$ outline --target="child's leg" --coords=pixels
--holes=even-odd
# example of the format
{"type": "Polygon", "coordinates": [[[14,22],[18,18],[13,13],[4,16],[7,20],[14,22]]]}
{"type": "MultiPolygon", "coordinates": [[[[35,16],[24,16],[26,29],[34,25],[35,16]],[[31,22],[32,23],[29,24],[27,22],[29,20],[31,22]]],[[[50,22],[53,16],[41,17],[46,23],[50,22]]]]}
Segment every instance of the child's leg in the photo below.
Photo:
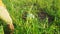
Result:
{"type": "MultiPolygon", "coordinates": [[[[0,7],[0,19],[1,19],[6,22],[7,26],[6,28],[9,28],[7,29],[13,31],[14,30],[14,26],[13,25],[12,20],[7,10],[5,10],[7,9],[1,6],[0,7]]],[[[11,32],[10,31],[10,33],[11,33],[11,32]]]]}

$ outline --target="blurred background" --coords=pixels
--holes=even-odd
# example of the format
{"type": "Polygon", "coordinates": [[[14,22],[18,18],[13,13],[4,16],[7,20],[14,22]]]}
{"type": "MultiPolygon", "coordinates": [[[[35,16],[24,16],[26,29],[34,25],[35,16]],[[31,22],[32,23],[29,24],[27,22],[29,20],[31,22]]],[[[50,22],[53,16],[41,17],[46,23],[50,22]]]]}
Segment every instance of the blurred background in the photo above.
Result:
{"type": "MultiPolygon", "coordinates": [[[[7,9],[10,14],[11,18],[13,19],[13,23],[15,27],[14,32],[14,34],[60,34],[60,0],[3,0],[3,2],[6,6],[7,9]]],[[[3,25],[1,25],[0,28],[0,34],[3,34],[3,25]]],[[[0,22],[1,22],[1,21],[0,20],[0,22]]]]}

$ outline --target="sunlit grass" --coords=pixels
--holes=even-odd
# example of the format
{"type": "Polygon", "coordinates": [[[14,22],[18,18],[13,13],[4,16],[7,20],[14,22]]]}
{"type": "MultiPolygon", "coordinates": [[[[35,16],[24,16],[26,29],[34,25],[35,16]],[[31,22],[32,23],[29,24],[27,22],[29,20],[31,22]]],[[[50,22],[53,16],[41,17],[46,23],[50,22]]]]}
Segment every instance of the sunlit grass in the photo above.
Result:
{"type": "MultiPolygon", "coordinates": [[[[58,34],[60,34],[60,4],[59,6],[60,2],[59,0],[54,0],[54,4],[53,6],[53,2],[52,4],[53,0],[47,1],[49,0],[3,0],[3,1],[6,6],[8,11],[9,11],[11,18],[12,16],[13,22],[15,27],[14,34],[55,34],[53,33],[58,34]],[[41,8],[42,9],[50,15],[54,16],[55,18],[51,25],[49,25],[48,20],[47,16],[46,19],[42,21],[40,21],[37,15],[37,12],[41,11],[39,9],[41,8]],[[24,14],[24,12],[28,12],[27,13],[26,19],[22,19],[22,14],[24,14]],[[53,7],[51,7],[52,5],[53,7]],[[59,2],[58,3],[58,1],[59,1],[59,2]],[[54,8],[54,11],[53,9],[54,8]]],[[[2,31],[1,29],[3,28],[3,27],[0,29],[2,31]]]]}

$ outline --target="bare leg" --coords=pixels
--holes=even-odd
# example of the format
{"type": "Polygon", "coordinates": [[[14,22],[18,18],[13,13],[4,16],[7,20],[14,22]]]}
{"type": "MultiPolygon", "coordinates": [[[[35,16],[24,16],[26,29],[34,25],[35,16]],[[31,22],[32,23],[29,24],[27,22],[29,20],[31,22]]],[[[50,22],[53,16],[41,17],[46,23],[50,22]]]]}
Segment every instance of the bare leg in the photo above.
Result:
{"type": "Polygon", "coordinates": [[[13,34],[14,28],[11,17],[10,16],[7,10],[5,10],[7,9],[1,6],[0,7],[0,19],[1,19],[6,22],[6,29],[4,29],[4,33],[7,34],[13,34]]]}

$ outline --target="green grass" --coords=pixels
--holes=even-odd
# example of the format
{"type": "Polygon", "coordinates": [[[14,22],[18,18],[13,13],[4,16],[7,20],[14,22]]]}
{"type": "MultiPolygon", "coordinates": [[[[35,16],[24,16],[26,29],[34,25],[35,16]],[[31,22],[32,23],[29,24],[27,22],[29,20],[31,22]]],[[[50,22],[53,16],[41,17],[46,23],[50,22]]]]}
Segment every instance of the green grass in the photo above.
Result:
{"type": "MultiPolygon", "coordinates": [[[[12,16],[13,22],[15,27],[14,34],[60,34],[60,0],[3,0],[4,4],[6,5],[7,9],[9,11],[11,18],[12,16]],[[54,16],[54,21],[50,23],[52,24],[49,25],[48,20],[48,19],[47,17],[44,21],[40,21],[37,15],[37,12],[41,11],[38,9],[41,9],[45,11],[47,13],[52,16],[54,16]],[[26,15],[27,16],[26,19],[23,19],[24,15],[25,15],[24,12],[27,12],[26,15]],[[31,15],[32,14],[34,15],[31,15]],[[22,15],[23,15],[23,16],[22,17],[22,15]]],[[[2,29],[3,27],[0,29],[0,30],[4,31],[2,29]]]]}

